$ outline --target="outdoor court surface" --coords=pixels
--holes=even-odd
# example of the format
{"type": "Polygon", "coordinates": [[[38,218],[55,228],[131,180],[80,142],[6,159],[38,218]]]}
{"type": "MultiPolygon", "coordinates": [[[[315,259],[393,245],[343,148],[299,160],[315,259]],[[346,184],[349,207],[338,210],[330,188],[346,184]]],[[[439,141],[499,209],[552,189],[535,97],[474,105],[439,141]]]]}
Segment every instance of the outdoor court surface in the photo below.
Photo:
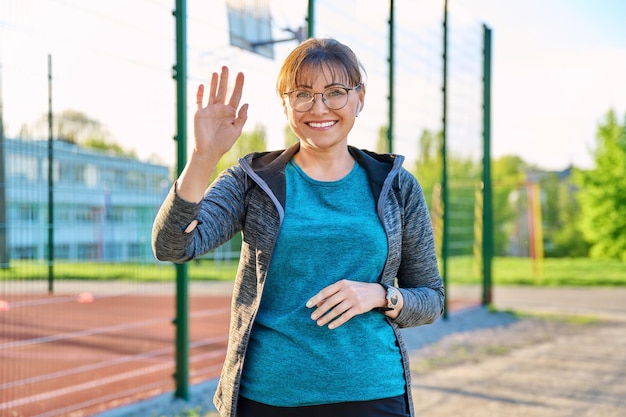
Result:
{"type": "MultiPolygon", "coordinates": [[[[92,302],[78,302],[78,295],[3,296],[10,306],[8,310],[0,311],[0,416],[15,417],[72,416],[86,416],[118,406],[173,390],[175,386],[173,376],[175,368],[175,328],[171,320],[175,317],[175,297],[171,295],[118,295],[95,297],[92,302]]],[[[195,296],[190,298],[189,323],[189,374],[192,383],[218,377],[225,353],[230,309],[230,296],[195,296]]]]}
{"type": "MultiPolygon", "coordinates": [[[[87,416],[174,390],[175,352],[175,328],[172,321],[175,316],[175,296],[170,294],[116,294],[104,295],[82,294],[51,295],[43,294],[27,296],[15,294],[2,295],[9,308],[0,312],[0,416],[17,417],[87,416]]],[[[218,378],[225,354],[230,310],[230,295],[214,294],[210,295],[191,295],[189,302],[189,375],[191,384],[218,378]]],[[[449,301],[449,310],[466,306],[468,302],[460,303],[449,301]]]]}

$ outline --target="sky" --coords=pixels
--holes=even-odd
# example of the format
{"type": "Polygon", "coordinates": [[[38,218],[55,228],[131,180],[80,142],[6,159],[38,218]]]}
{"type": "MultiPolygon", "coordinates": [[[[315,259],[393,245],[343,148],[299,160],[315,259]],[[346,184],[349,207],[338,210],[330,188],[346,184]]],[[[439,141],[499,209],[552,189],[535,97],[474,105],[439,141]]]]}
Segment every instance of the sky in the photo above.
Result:
{"type": "MultiPolygon", "coordinates": [[[[32,123],[48,110],[47,54],[52,56],[52,94],[54,111],[73,108],[101,121],[122,146],[136,150],[141,159],[155,157],[167,163],[175,161],[175,86],[171,76],[174,57],[174,0],[0,0],[0,92],[6,135],[15,138],[22,124],[32,123]]],[[[492,92],[492,156],[515,155],[544,169],[559,170],[572,165],[584,168],[593,168],[592,152],[597,127],[612,108],[622,120],[626,113],[626,3],[620,0],[449,0],[450,7],[459,7],[491,28],[493,37],[492,92]]],[[[295,44],[289,41],[276,46],[276,60],[254,57],[249,53],[228,46],[228,25],[224,3],[188,0],[189,74],[188,102],[190,106],[188,121],[190,133],[195,85],[206,80],[222,65],[246,69],[244,100],[250,103],[250,117],[246,129],[253,129],[258,123],[267,127],[270,147],[281,147],[285,118],[274,90],[275,75],[284,56],[295,44]]],[[[386,5],[360,0],[345,0],[325,5],[334,18],[324,17],[319,35],[334,35],[335,30],[351,24],[348,14],[382,21],[386,5]]],[[[378,74],[374,73],[368,88],[369,100],[357,124],[373,132],[385,111],[384,100],[373,100],[386,94],[384,82],[376,82],[378,74]]],[[[304,21],[305,1],[271,0],[270,7],[277,27],[295,27],[304,21]]],[[[369,54],[368,43],[383,43],[384,30],[355,27],[355,50],[367,64],[381,59],[380,54],[369,54]]],[[[404,14],[399,18],[437,27],[441,24],[423,10],[437,4],[431,0],[417,0],[414,14],[404,14]]],[[[439,86],[435,79],[430,94],[438,94],[439,86]]],[[[365,148],[373,146],[371,141],[362,143],[365,148]]],[[[417,113],[428,111],[424,106],[417,113]]]]}
{"type": "Polygon", "coordinates": [[[610,109],[614,109],[623,121],[626,110],[626,2],[618,0],[551,0],[547,1],[529,0],[520,1],[468,0],[468,4],[493,29],[493,155],[511,154],[520,155],[523,159],[549,169],[561,169],[570,164],[582,167],[593,167],[593,162],[590,150],[594,149],[596,130],[610,109]]]}

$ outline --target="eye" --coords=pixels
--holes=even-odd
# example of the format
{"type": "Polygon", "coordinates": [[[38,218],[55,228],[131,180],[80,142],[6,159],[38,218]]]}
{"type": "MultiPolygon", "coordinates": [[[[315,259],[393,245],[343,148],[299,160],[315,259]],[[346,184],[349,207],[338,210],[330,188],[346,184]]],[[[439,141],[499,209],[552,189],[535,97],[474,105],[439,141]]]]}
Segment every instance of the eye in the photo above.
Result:
{"type": "Polygon", "coordinates": [[[300,100],[305,99],[310,99],[312,98],[312,94],[307,91],[302,90],[298,90],[294,92],[294,96],[295,98],[300,100]]]}
{"type": "Polygon", "coordinates": [[[340,97],[345,95],[346,94],[346,90],[336,87],[338,88],[330,88],[326,90],[325,89],[324,96],[331,98],[334,97],[340,97]]]}

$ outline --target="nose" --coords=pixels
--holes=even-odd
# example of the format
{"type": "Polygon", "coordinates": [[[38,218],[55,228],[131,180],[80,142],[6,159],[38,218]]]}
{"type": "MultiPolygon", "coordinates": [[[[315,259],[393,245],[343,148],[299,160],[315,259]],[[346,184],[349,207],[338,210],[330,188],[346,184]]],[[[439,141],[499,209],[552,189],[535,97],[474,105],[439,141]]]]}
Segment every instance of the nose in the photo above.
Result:
{"type": "Polygon", "coordinates": [[[316,113],[322,113],[327,111],[328,109],[324,101],[324,97],[323,93],[319,92],[317,93],[313,93],[312,106],[310,110],[316,113]],[[321,95],[319,99],[316,98],[317,95],[321,95]]]}

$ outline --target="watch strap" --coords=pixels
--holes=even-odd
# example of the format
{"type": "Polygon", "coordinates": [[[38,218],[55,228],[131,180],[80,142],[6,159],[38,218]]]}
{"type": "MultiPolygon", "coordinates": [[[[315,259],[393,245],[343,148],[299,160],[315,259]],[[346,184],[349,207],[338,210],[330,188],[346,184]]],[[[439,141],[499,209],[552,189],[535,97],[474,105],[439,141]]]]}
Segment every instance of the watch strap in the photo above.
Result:
{"type": "Polygon", "coordinates": [[[385,307],[379,307],[372,309],[375,311],[382,312],[391,311],[395,309],[391,307],[389,307],[389,290],[391,286],[382,282],[378,283],[384,288],[386,292],[386,296],[385,296],[387,304],[385,307]]]}

